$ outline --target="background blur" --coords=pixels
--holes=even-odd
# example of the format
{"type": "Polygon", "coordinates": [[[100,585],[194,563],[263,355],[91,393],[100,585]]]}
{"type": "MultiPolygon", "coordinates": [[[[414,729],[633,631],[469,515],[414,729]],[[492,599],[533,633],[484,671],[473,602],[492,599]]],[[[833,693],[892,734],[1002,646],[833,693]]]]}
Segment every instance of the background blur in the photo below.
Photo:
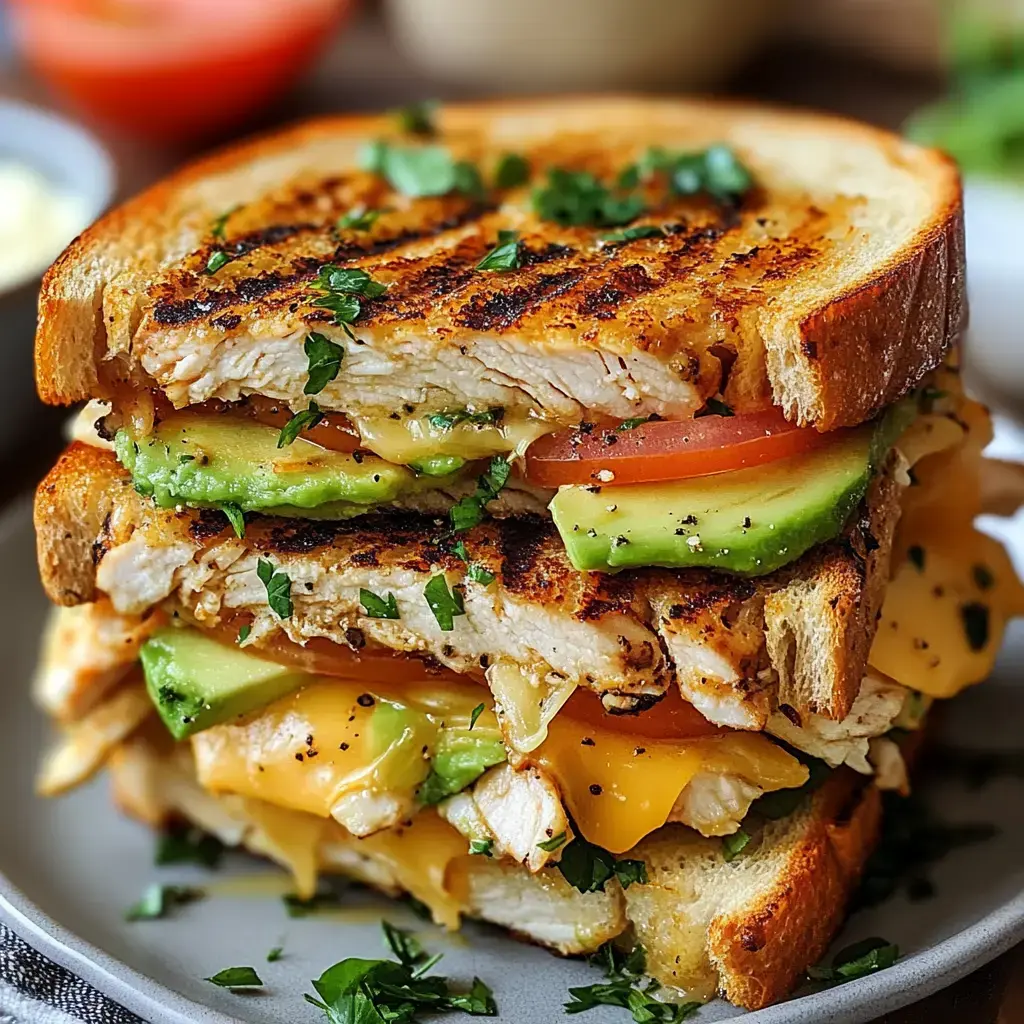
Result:
{"type": "MultiPolygon", "coordinates": [[[[8,500],[40,477],[58,452],[63,413],[38,407],[31,383],[31,346],[39,275],[60,249],[110,202],[134,193],[193,154],[250,132],[314,113],[381,109],[428,97],[448,99],[510,93],[619,90],[720,93],[832,110],[898,129],[948,148],[962,162],[968,180],[968,221],[988,222],[985,247],[969,259],[990,262],[1000,295],[973,297],[975,334],[990,341],[977,345],[976,378],[998,403],[1024,399],[1024,262],[1024,0],[458,0],[0,0],[0,501],[8,500]],[[1016,351],[1019,379],[1007,367],[1016,351]]],[[[1024,1023],[1024,957],[1017,951],[925,1004],[889,1020],[1024,1023]]]]}

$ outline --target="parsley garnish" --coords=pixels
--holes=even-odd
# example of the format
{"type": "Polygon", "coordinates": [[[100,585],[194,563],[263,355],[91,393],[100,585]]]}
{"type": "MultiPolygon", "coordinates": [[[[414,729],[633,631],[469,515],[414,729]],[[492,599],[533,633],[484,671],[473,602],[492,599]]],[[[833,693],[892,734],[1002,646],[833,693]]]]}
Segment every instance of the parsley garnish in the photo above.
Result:
{"type": "Polygon", "coordinates": [[[412,967],[422,964],[428,960],[428,956],[419,942],[409,931],[397,927],[382,919],[381,923],[386,944],[400,963],[412,967]]]}
{"type": "Polygon", "coordinates": [[[601,241],[612,243],[623,242],[646,238],[663,236],[665,233],[662,227],[655,225],[638,225],[638,226],[622,229],[605,234],[601,237],[601,241]]]}
{"type": "Polygon", "coordinates": [[[425,100],[412,103],[394,111],[394,116],[399,130],[404,133],[430,137],[437,134],[434,118],[438,105],[437,100],[425,100]]]}
{"type": "Polygon", "coordinates": [[[224,969],[213,976],[203,979],[211,983],[224,988],[235,989],[262,987],[263,983],[253,967],[233,967],[224,969]]]}
{"type": "Polygon", "coordinates": [[[987,606],[978,602],[970,602],[961,606],[960,611],[968,644],[971,650],[977,652],[985,648],[989,639],[989,610],[987,606]]]}
{"type": "Polygon", "coordinates": [[[479,524],[484,518],[486,505],[497,497],[506,484],[511,471],[511,464],[503,456],[494,456],[486,472],[478,478],[476,492],[463,498],[450,510],[449,515],[452,530],[456,532],[467,530],[479,524]]]}
{"type": "Polygon", "coordinates": [[[518,233],[514,231],[499,230],[497,243],[480,261],[477,265],[477,270],[503,272],[519,268],[521,264],[521,257],[518,239],[518,233]]]}
{"type": "Polygon", "coordinates": [[[364,205],[357,205],[337,219],[337,229],[342,230],[369,231],[383,211],[368,208],[364,205]]]}
{"type": "Polygon", "coordinates": [[[494,582],[496,576],[483,566],[475,563],[468,566],[467,576],[470,580],[479,583],[485,587],[494,582]]]}
{"type": "Polygon", "coordinates": [[[282,946],[275,946],[267,953],[266,960],[269,963],[273,963],[282,959],[284,950],[282,946]]]}
{"type": "Polygon", "coordinates": [[[630,859],[617,859],[609,851],[588,842],[578,835],[566,846],[557,865],[564,878],[582,893],[604,891],[605,885],[613,876],[618,878],[624,889],[634,883],[647,884],[646,864],[642,861],[630,859]]]}
{"type": "Polygon", "coordinates": [[[336,378],[339,372],[345,350],[318,332],[312,332],[305,337],[304,352],[308,361],[308,379],[304,389],[304,394],[309,395],[319,394],[326,386],[336,378]]]}
{"type": "Polygon", "coordinates": [[[238,644],[243,644],[248,638],[251,633],[252,628],[250,624],[245,624],[240,627],[237,640],[238,644]]]}
{"type": "Polygon", "coordinates": [[[398,620],[400,616],[396,598],[393,593],[388,593],[387,598],[382,598],[371,591],[361,588],[359,594],[359,600],[368,617],[380,619],[398,620]]]}
{"type": "Polygon", "coordinates": [[[546,852],[554,852],[564,845],[567,839],[567,833],[564,831],[542,842],[537,844],[538,848],[546,852]]]}
{"type": "Polygon", "coordinates": [[[285,572],[275,571],[273,564],[268,560],[260,558],[257,564],[257,575],[266,588],[268,604],[271,609],[279,618],[284,619],[291,617],[293,610],[293,603],[291,597],[291,580],[285,572]]]}
{"type": "Polygon", "coordinates": [[[705,403],[705,408],[699,415],[714,415],[724,417],[732,417],[735,415],[731,407],[721,400],[714,398],[708,398],[705,403]]]}
{"type": "Polygon", "coordinates": [[[230,217],[241,208],[239,204],[230,208],[217,217],[213,222],[211,226],[211,236],[215,239],[220,240],[224,240],[226,236],[226,224],[230,217]]]}
{"type": "Polygon", "coordinates": [[[323,412],[315,401],[310,400],[308,408],[295,414],[281,430],[277,442],[277,447],[281,448],[293,443],[301,432],[314,428],[323,418],[323,412]]]}
{"type": "Polygon", "coordinates": [[[205,894],[202,889],[171,885],[153,884],[146,889],[140,900],[125,913],[125,920],[132,921],[161,919],[167,917],[172,909],[204,898],[205,894]]]}
{"type": "Polygon", "coordinates": [[[494,407],[475,413],[465,409],[442,413],[431,414],[428,418],[429,425],[436,430],[448,431],[460,423],[467,423],[478,426],[493,425],[499,422],[504,415],[504,407],[494,407]]]}
{"type": "Polygon", "coordinates": [[[500,158],[495,170],[494,184],[497,189],[510,189],[526,183],[529,179],[530,173],[530,166],[526,158],[519,154],[513,153],[506,153],[500,158]]]}
{"type": "Polygon", "coordinates": [[[464,542],[462,540],[458,540],[451,548],[452,554],[459,558],[464,562],[469,562],[469,555],[464,542]]]}
{"type": "Polygon", "coordinates": [[[485,193],[479,170],[470,162],[456,161],[448,149],[435,145],[409,147],[390,144],[379,140],[367,146],[362,155],[362,168],[384,177],[395,190],[410,197],[442,196],[456,191],[479,199],[485,193]]]}
{"type": "Polygon", "coordinates": [[[349,325],[357,321],[362,309],[359,298],[374,299],[385,293],[387,286],[372,279],[367,272],[359,268],[341,268],[332,264],[322,266],[313,287],[324,293],[313,301],[313,306],[330,309],[334,314],[336,324],[343,327],[351,337],[349,325]]]}
{"type": "Polygon", "coordinates": [[[206,273],[209,275],[214,275],[224,266],[231,261],[231,257],[222,250],[218,249],[211,252],[206,265],[206,273]]]}
{"type": "Polygon", "coordinates": [[[722,852],[723,858],[727,863],[731,862],[737,858],[752,840],[752,835],[741,829],[736,832],[722,837],[722,852]]]}
{"type": "Polygon", "coordinates": [[[488,857],[494,856],[492,852],[494,841],[493,839],[487,839],[485,840],[471,840],[469,846],[469,853],[473,855],[482,855],[488,857]]]}
{"type": "Polygon", "coordinates": [[[616,227],[630,222],[643,213],[646,207],[644,198],[638,194],[616,194],[588,172],[574,172],[552,167],[548,172],[547,184],[533,192],[533,208],[540,218],[567,226],[579,226],[616,227]]]}
{"type": "Polygon", "coordinates": [[[485,704],[482,702],[472,710],[470,719],[469,730],[472,730],[477,722],[480,716],[485,711],[485,704]]]}
{"type": "Polygon", "coordinates": [[[465,614],[463,598],[458,590],[449,590],[446,578],[443,574],[438,574],[430,579],[423,589],[424,596],[441,630],[450,633],[454,628],[454,618],[465,614]]]}
{"type": "Polygon", "coordinates": [[[569,988],[571,1001],[563,1005],[567,1014],[579,1013],[604,1005],[618,1006],[630,1010],[636,1024],[678,1024],[696,1013],[702,1004],[694,1001],[682,1004],[661,1002],[652,996],[661,986],[651,978],[641,988],[646,964],[643,948],[637,944],[626,956],[622,954],[608,941],[589,959],[590,965],[604,968],[608,981],[604,984],[569,988]]]}
{"type": "Polygon", "coordinates": [[[158,840],[154,860],[157,867],[181,863],[194,863],[210,868],[216,868],[220,863],[224,850],[224,845],[217,837],[194,827],[174,827],[163,833],[158,840]]]}
{"type": "Polygon", "coordinates": [[[839,983],[862,977],[892,966],[899,957],[899,947],[882,938],[872,937],[853,944],[837,952],[828,966],[822,964],[809,967],[807,971],[808,977],[814,980],[832,983],[839,983]]]}
{"type": "Polygon", "coordinates": [[[308,898],[302,898],[295,894],[287,894],[282,897],[289,918],[303,918],[325,910],[335,909],[341,905],[341,895],[333,889],[321,889],[308,898]]]}
{"type": "Polygon", "coordinates": [[[649,416],[643,417],[635,417],[627,419],[617,426],[616,430],[620,432],[628,431],[650,422],[660,419],[655,413],[649,416]]]}
{"type": "Polygon", "coordinates": [[[243,512],[241,508],[238,504],[231,502],[225,502],[220,504],[220,509],[225,515],[238,538],[241,539],[245,537],[245,521],[243,512]]]}
{"type": "Polygon", "coordinates": [[[673,192],[678,195],[695,195],[704,191],[720,202],[735,202],[754,186],[752,175],[728,146],[718,144],[703,151],[683,153],[671,153],[656,147],[648,150],[641,159],[639,169],[640,178],[649,178],[657,173],[665,173],[673,192]]]}

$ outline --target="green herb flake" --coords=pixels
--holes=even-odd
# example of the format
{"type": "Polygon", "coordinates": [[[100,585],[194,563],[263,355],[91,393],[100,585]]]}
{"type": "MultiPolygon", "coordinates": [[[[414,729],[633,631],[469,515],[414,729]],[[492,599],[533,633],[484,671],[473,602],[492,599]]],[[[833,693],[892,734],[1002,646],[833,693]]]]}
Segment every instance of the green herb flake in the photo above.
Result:
{"type": "Polygon", "coordinates": [[[976,586],[982,590],[987,590],[992,588],[995,583],[995,578],[991,570],[985,564],[977,563],[972,568],[972,577],[976,586]]]}
{"type": "Polygon", "coordinates": [[[866,976],[892,966],[899,957],[899,947],[882,938],[872,937],[853,944],[836,953],[829,965],[819,965],[808,967],[807,974],[811,979],[835,984],[866,976]]]}
{"type": "Polygon", "coordinates": [[[218,249],[211,252],[207,262],[205,270],[208,275],[215,275],[220,269],[231,261],[231,257],[223,250],[218,249]]]}
{"type": "Polygon", "coordinates": [[[532,198],[534,211],[541,219],[567,226],[619,227],[639,217],[646,209],[644,197],[638,194],[622,194],[609,189],[590,173],[569,171],[559,168],[553,168],[548,171],[547,184],[534,190],[532,198]]]}
{"type": "Polygon", "coordinates": [[[213,976],[203,979],[220,987],[231,989],[248,989],[262,987],[263,983],[254,968],[246,966],[247,967],[232,967],[224,969],[213,976]]]}
{"type": "Polygon", "coordinates": [[[304,395],[318,395],[330,383],[335,380],[339,372],[345,350],[318,332],[312,332],[305,337],[304,352],[308,361],[308,379],[304,387],[304,395]]]}
{"type": "Polygon", "coordinates": [[[480,855],[488,857],[493,857],[492,851],[494,842],[493,839],[487,839],[485,840],[471,840],[469,846],[469,853],[472,855],[480,855]]]}
{"type": "Polygon", "coordinates": [[[241,208],[239,204],[230,208],[217,217],[213,222],[211,226],[210,233],[213,238],[222,242],[226,237],[226,225],[231,216],[241,208]]]}
{"type": "Polygon", "coordinates": [[[318,404],[311,399],[308,408],[295,414],[281,430],[277,442],[277,447],[282,448],[292,444],[303,431],[311,429],[321,422],[324,415],[318,404]]]}
{"type": "Polygon", "coordinates": [[[376,281],[365,271],[360,268],[342,268],[332,264],[322,266],[312,286],[322,294],[311,303],[317,307],[329,309],[334,314],[336,325],[344,327],[350,335],[349,325],[355,323],[363,310],[359,298],[376,299],[387,291],[387,285],[376,281]]]}
{"type": "Polygon", "coordinates": [[[219,867],[224,851],[224,845],[217,837],[195,827],[171,827],[158,838],[154,859],[156,866],[164,866],[183,863],[192,863],[213,869],[219,867]]]}
{"type": "Polygon", "coordinates": [[[915,567],[919,571],[924,571],[925,565],[925,549],[919,545],[912,545],[907,550],[907,555],[908,559],[915,567]]]}
{"type": "Polygon", "coordinates": [[[588,842],[579,835],[572,842],[566,845],[557,866],[565,879],[582,893],[604,891],[606,883],[613,877],[617,877],[624,889],[635,883],[647,884],[646,866],[643,861],[628,859],[617,859],[609,851],[588,842]]]}
{"type": "Polygon", "coordinates": [[[705,404],[704,415],[714,415],[722,417],[732,417],[735,415],[731,407],[724,402],[715,398],[708,398],[705,404]]]}
{"type": "Polygon", "coordinates": [[[753,836],[741,829],[730,835],[723,836],[722,841],[722,855],[724,860],[728,863],[736,859],[751,842],[753,836]]]}
{"type": "Polygon", "coordinates": [[[272,611],[281,619],[290,618],[293,612],[293,603],[291,597],[291,581],[287,574],[282,571],[275,571],[273,564],[268,560],[260,558],[257,563],[257,575],[266,588],[268,604],[272,611]]]}
{"type": "Polygon", "coordinates": [[[601,240],[607,243],[618,243],[653,237],[662,237],[665,233],[662,227],[655,225],[639,225],[634,227],[625,228],[602,235],[601,240]]]}
{"type": "Polygon", "coordinates": [[[364,148],[361,160],[363,168],[384,177],[397,192],[413,198],[441,196],[456,192],[477,198],[482,197],[484,191],[479,169],[466,161],[456,161],[448,149],[437,145],[403,146],[377,141],[364,148]]]}
{"type": "Polygon", "coordinates": [[[382,214],[382,210],[368,208],[364,205],[357,205],[338,218],[336,225],[339,230],[369,231],[382,214]]]}
{"type": "Polygon", "coordinates": [[[653,414],[643,417],[634,417],[625,420],[616,427],[616,431],[623,432],[629,431],[648,423],[661,419],[657,414],[653,414]]]}
{"type": "Polygon", "coordinates": [[[295,894],[287,894],[282,897],[288,917],[293,918],[304,918],[322,912],[337,909],[342,905],[342,898],[340,893],[332,889],[323,888],[319,890],[310,897],[303,898],[295,894]]]}
{"type": "Polygon", "coordinates": [[[460,539],[452,546],[451,551],[454,556],[459,558],[464,562],[469,562],[469,555],[464,542],[460,539]]]}
{"type": "Polygon", "coordinates": [[[237,640],[238,644],[244,644],[250,635],[253,627],[249,624],[243,624],[239,630],[237,640]]]}
{"type": "Polygon", "coordinates": [[[987,646],[989,639],[989,609],[987,605],[977,602],[970,602],[959,607],[968,644],[971,650],[975,652],[981,651],[987,646]]]}
{"type": "Polygon", "coordinates": [[[494,456],[489,464],[487,471],[478,478],[476,492],[463,498],[449,511],[449,518],[452,530],[456,532],[462,532],[479,524],[484,518],[487,504],[495,499],[506,484],[511,472],[511,464],[502,456],[494,456]]]}
{"type": "Polygon", "coordinates": [[[419,941],[415,938],[411,932],[397,927],[386,920],[382,920],[381,924],[386,944],[395,956],[399,962],[407,966],[415,966],[422,963],[427,959],[427,955],[419,941]]]}
{"type": "Polygon", "coordinates": [[[203,890],[196,888],[171,885],[153,884],[146,889],[139,901],[129,908],[125,915],[125,920],[131,922],[143,920],[165,919],[173,908],[186,905],[204,898],[205,894],[203,890]]]}
{"type": "Polygon", "coordinates": [[[436,136],[437,132],[435,121],[435,116],[439,105],[437,100],[425,100],[412,103],[394,111],[393,115],[399,131],[403,133],[428,137],[436,136]]]}
{"type": "Polygon", "coordinates": [[[428,418],[428,424],[432,429],[447,432],[460,423],[468,423],[475,426],[488,426],[497,424],[504,415],[504,409],[500,407],[493,407],[486,410],[474,412],[465,409],[442,413],[431,414],[428,418]]]}
{"type": "Polygon", "coordinates": [[[283,958],[284,952],[283,946],[275,946],[266,954],[266,962],[270,963],[274,963],[279,961],[283,958]]]}
{"type": "Polygon", "coordinates": [[[486,587],[491,585],[496,579],[495,574],[491,572],[483,566],[473,562],[468,568],[467,576],[471,581],[476,582],[486,587]]]}
{"type": "Polygon", "coordinates": [[[537,844],[538,848],[546,852],[552,852],[556,851],[566,843],[568,834],[564,831],[548,839],[537,844]]]}
{"type": "Polygon", "coordinates": [[[231,502],[225,502],[220,504],[220,508],[228,520],[234,532],[239,539],[245,538],[245,521],[243,512],[241,508],[238,504],[231,502]]]}
{"type": "Polygon", "coordinates": [[[521,267],[521,253],[518,238],[518,233],[513,231],[499,230],[497,244],[477,263],[477,269],[481,271],[492,271],[505,272],[521,267]]]}
{"type": "Polygon", "coordinates": [[[387,598],[382,598],[371,591],[361,588],[359,594],[359,600],[367,616],[371,618],[395,620],[401,619],[396,599],[393,593],[388,593],[387,598]]]}
{"type": "Polygon", "coordinates": [[[524,184],[530,179],[530,165],[526,158],[519,154],[513,153],[505,153],[499,160],[495,170],[494,183],[497,189],[502,190],[514,188],[524,184]]]}
{"type": "Polygon", "coordinates": [[[469,726],[469,730],[472,730],[475,726],[479,718],[485,709],[485,704],[482,702],[472,709],[469,726]]]}
{"type": "Polygon", "coordinates": [[[451,632],[454,628],[454,618],[465,614],[464,603],[461,593],[457,590],[449,590],[447,580],[443,574],[439,574],[432,577],[425,586],[423,593],[429,607],[440,629],[445,632],[451,632]]]}

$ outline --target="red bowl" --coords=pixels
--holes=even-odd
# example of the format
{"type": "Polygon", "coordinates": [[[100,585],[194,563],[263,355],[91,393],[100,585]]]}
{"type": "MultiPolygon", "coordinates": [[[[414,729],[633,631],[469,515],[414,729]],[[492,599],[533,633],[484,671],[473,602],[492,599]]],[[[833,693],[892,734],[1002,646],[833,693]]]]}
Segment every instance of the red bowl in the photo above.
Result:
{"type": "Polygon", "coordinates": [[[16,40],[26,61],[69,105],[86,118],[142,139],[165,142],[200,139],[237,123],[282,92],[307,69],[351,11],[354,0],[181,0],[11,0],[9,5],[16,40]]]}

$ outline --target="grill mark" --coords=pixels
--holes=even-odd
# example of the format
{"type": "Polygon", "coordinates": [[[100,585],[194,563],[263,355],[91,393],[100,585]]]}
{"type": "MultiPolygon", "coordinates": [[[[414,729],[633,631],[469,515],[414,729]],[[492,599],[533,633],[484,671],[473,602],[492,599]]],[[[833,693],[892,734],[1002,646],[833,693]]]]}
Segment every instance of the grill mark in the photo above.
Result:
{"type": "Polygon", "coordinates": [[[570,269],[552,274],[542,274],[532,281],[509,290],[475,298],[455,312],[454,319],[459,325],[480,331],[503,331],[515,325],[527,312],[536,310],[546,302],[552,301],[570,290],[583,279],[585,271],[578,269],[570,269]]]}
{"type": "Polygon", "coordinates": [[[194,517],[189,524],[188,532],[191,538],[199,544],[204,544],[223,532],[229,525],[224,513],[216,509],[201,508],[194,511],[194,517]]]}
{"type": "Polygon", "coordinates": [[[553,532],[552,524],[538,516],[533,515],[514,519],[501,520],[495,524],[498,531],[497,545],[501,561],[501,580],[506,590],[512,593],[530,594],[539,581],[539,560],[553,532]]]}
{"type": "Polygon", "coordinates": [[[576,309],[581,315],[600,319],[612,319],[621,305],[627,300],[631,301],[660,287],[662,283],[660,280],[651,278],[645,267],[639,264],[630,264],[615,271],[609,281],[593,290],[586,292],[576,309]]]}

